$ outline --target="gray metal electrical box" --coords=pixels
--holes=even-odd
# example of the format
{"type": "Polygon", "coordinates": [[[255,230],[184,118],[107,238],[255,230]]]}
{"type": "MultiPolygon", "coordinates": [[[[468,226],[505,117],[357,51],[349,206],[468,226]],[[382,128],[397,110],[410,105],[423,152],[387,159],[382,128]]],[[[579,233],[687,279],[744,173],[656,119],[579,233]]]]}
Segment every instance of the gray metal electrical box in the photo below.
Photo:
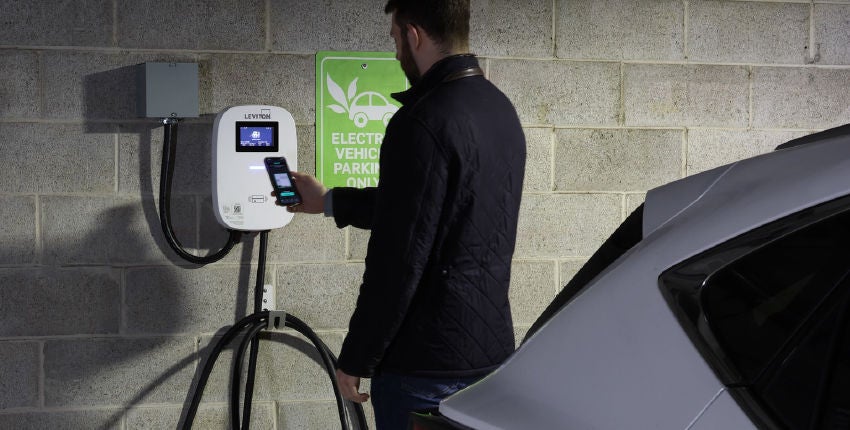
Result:
{"type": "Polygon", "coordinates": [[[138,117],[157,118],[186,118],[199,116],[199,100],[198,67],[197,63],[181,63],[150,62],[137,65],[137,113],[138,117]]]}

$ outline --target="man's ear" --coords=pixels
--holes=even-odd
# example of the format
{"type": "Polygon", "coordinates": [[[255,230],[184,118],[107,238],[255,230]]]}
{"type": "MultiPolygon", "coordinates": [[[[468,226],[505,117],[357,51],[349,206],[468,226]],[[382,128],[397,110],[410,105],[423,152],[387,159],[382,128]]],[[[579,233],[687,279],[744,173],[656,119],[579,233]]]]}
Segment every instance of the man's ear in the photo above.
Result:
{"type": "Polygon", "coordinates": [[[412,50],[419,50],[421,46],[423,34],[420,28],[412,24],[408,23],[406,26],[406,33],[407,41],[412,50]]]}

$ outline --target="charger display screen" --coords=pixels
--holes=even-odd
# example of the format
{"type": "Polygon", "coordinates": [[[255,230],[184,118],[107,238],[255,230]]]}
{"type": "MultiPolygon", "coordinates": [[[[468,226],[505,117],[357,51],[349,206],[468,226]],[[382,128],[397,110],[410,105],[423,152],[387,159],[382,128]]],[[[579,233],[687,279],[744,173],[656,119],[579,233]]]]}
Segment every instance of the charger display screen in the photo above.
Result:
{"type": "Polygon", "coordinates": [[[278,133],[278,122],[236,122],[236,152],[278,152],[279,148],[279,144],[277,139],[278,133]]]}

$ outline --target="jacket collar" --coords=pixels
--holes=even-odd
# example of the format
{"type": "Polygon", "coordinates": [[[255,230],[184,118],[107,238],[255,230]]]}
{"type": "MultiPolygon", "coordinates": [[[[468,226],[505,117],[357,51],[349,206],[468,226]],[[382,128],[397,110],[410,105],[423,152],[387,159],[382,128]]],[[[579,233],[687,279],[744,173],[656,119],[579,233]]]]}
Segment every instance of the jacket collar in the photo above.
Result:
{"type": "Polygon", "coordinates": [[[403,104],[410,104],[415,102],[447,79],[463,70],[479,66],[477,59],[473,54],[459,54],[446,57],[435,63],[420,79],[418,83],[407,90],[402,92],[392,94],[392,97],[403,104]]]}

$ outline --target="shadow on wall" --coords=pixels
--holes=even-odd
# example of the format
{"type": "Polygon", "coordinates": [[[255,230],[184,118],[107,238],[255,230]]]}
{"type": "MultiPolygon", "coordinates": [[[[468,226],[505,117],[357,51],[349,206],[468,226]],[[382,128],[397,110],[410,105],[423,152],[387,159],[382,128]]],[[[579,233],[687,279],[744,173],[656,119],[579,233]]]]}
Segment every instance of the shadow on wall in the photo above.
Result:
{"type": "Polygon", "coordinates": [[[91,132],[102,132],[104,126],[109,127],[109,121],[124,120],[136,117],[136,106],[138,98],[136,92],[136,74],[137,66],[126,66],[117,69],[86,75],[83,84],[84,98],[82,102],[84,107],[84,118],[86,122],[86,131],[91,132]]]}
{"type": "MultiPolygon", "coordinates": [[[[133,336],[90,340],[78,351],[58,341],[56,349],[67,348],[74,366],[61,366],[49,376],[61,382],[49,388],[68,393],[63,401],[78,405],[119,404],[123,407],[105,422],[104,428],[115,427],[130,409],[147,402],[164,403],[183,403],[184,414],[203,365],[214,340],[195,353],[197,343],[207,343],[206,333],[222,334],[228,326],[247,315],[253,305],[252,264],[255,234],[243,235],[242,246],[233,249],[242,255],[226,257],[225,261],[238,264],[238,268],[218,265],[198,266],[184,261],[171,250],[161,231],[158,203],[162,139],[162,124],[154,119],[130,120],[136,117],[136,66],[128,66],[84,77],[85,133],[118,133],[118,196],[91,198],[79,215],[97,220],[92,225],[80,218],[65,221],[65,239],[55,243],[70,244],[66,249],[46,250],[58,264],[106,264],[114,268],[123,268],[124,297],[120,301],[122,319],[120,333],[133,336]],[[81,237],[74,235],[81,230],[74,223],[94,226],[81,237]],[[186,393],[178,398],[174,393],[186,393]]],[[[179,126],[171,206],[175,235],[192,253],[203,255],[216,252],[227,240],[229,233],[218,225],[210,208],[212,116],[187,121],[179,126]]],[[[292,336],[273,336],[273,340],[302,352],[319,366],[321,359],[304,341],[292,336]]],[[[229,360],[222,360],[216,367],[229,368],[229,360]]],[[[208,386],[207,391],[223,392],[224,388],[208,386]]]]}

